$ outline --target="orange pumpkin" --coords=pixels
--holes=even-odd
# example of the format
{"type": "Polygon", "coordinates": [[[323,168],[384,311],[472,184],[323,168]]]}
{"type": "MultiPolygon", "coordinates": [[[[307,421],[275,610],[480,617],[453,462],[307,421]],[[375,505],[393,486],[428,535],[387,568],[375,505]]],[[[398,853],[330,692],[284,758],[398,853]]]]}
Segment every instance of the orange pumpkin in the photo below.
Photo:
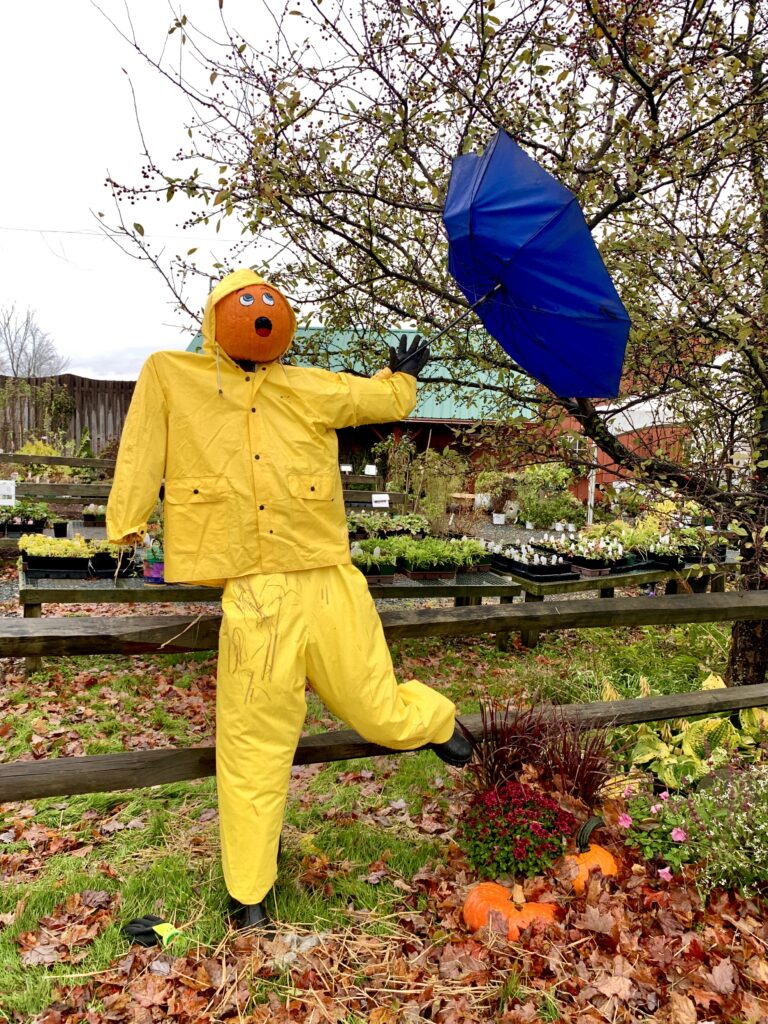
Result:
{"type": "Polygon", "coordinates": [[[250,285],[224,296],[215,306],[215,341],[233,360],[246,360],[263,363],[272,361],[280,357],[289,347],[296,329],[296,319],[293,309],[281,292],[267,282],[250,285]]]}
{"type": "Polygon", "coordinates": [[[498,883],[484,882],[473,887],[466,897],[463,908],[463,916],[466,924],[473,931],[489,926],[491,913],[496,912],[507,925],[507,937],[511,942],[519,939],[520,931],[535,922],[547,924],[554,920],[557,910],[556,904],[550,903],[527,902],[518,907],[512,901],[512,894],[508,889],[498,883]]]}
{"type": "Polygon", "coordinates": [[[572,882],[574,891],[578,894],[582,894],[585,890],[591,871],[596,870],[605,876],[615,876],[618,872],[618,864],[610,851],[596,844],[590,844],[589,839],[593,831],[603,823],[603,818],[594,815],[579,830],[576,837],[576,843],[577,853],[569,855],[565,858],[566,863],[574,863],[577,868],[577,873],[572,882]]]}

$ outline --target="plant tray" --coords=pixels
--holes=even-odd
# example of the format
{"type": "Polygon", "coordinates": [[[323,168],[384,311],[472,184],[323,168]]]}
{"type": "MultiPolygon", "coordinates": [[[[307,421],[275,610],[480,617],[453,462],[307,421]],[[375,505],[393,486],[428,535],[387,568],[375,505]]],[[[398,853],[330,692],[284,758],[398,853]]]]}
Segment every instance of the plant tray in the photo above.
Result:
{"type": "MultiPolygon", "coordinates": [[[[580,579],[580,574],[575,572],[570,571],[548,574],[540,574],[529,567],[521,570],[515,569],[513,574],[532,582],[548,583],[559,582],[572,582],[580,579]]],[[[533,567],[534,570],[539,567],[533,567]]]]}
{"type": "Polygon", "coordinates": [[[44,532],[45,526],[45,520],[24,525],[8,524],[5,525],[5,536],[12,538],[18,538],[25,534],[40,534],[44,532]]]}
{"type": "Polygon", "coordinates": [[[556,577],[559,578],[564,576],[569,579],[578,575],[571,571],[570,563],[566,562],[554,565],[533,565],[525,563],[503,556],[493,556],[493,565],[507,572],[511,572],[520,575],[524,575],[529,578],[536,578],[545,581],[556,577]]]}
{"type": "Polygon", "coordinates": [[[410,569],[406,567],[402,570],[408,578],[414,580],[453,580],[456,576],[456,570],[445,569],[433,570],[420,570],[410,569]]]}
{"type": "Polygon", "coordinates": [[[117,572],[117,560],[110,556],[97,555],[92,558],[66,557],[30,555],[23,562],[24,572],[28,579],[71,579],[110,578],[116,575],[120,578],[131,577],[138,575],[136,564],[132,559],[123,559],[117,572]]]}
{"type": "Polygon", "coordinates": [[[486,562],[463,566],[459,571],[466,574],[479,573],[483,573],[488,571],[492,568],[492,564],[491,560],[486,562]]]}
{"type": "Polygon", "coordinates": [[[390,574],[384,574],[380,575],[363,573],[369,584],[381,585],[392,584],[394,583],[395,575],[394,573],[390,574]]]}
{"type": "Polygon", "coordinates": [[[678,569],[683,568],[685,561],[683,557],[672,555],[660,555],[652,554],[649,559],[653,566],[660,569],[678,569]]]}
{"type": "Polygon", "coordinates": [[[590,578],[601,577],[610,575],[612,571],[612,567],[599,567],[601,568],[582,566],[578,566],[578,574],[586,578],[590,578]]]}
{"type": "Polygon", "coordinates": [[[656,564],[648,560],[640,559],[625,565],[623,561],[611,567],[610,574],[623,574],[641,571],[649,571],[656,568],[656,564]]]}
{"type": "Polygon", "coordinates": [[[96,516],[88,514],[83,514],[83,525],[88,526],[102,526],[106,525],[106,516],[96,516]]]}

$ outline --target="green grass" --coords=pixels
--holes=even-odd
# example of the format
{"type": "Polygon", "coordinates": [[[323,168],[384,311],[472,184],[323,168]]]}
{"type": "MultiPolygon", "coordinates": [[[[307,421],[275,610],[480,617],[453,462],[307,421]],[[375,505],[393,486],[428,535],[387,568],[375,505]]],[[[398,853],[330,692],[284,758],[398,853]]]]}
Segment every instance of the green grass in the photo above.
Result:
{"type": "MultiPolygon", "coordinates": [[[[53,798],[34,802],[34,823],[94,847],[85,857],[41,852],[40,872],[28,879],[8,879],[0,891],[0,914],[22,907],[17,920],[0,931],[0,1020],[27,1021],[53,1002],[56,985],[75,986],[75,977],[105,970],[130,948],[119,927],[130,918],[153,912],[167,916],[184,930],[173,951],[215,946],[226,933],[227,896],[219,863],[217,821],[199,821],[201,812],[217,805],[213,779],[121,793],[53,798]],[[82,962],[41,967],[21,966],[17,939],[70,895],[85,889],[103,889],[119,897],[112,924],[89,946],[82,962]],[[100,826],[114,817],[129,827],[104,833],[100,826]]],[[[444,810],[452,797],[449,772],[432,753],[420,753],[326,764],[299,778],[286,809],[283,853],[270,909],[278,919],[319,929],[349,922],[350,907],[356,912],[355,927],[384,931],[403,894],[394,883],[445,857],[445,844],[418,830],[409,819],[444,810]],[[372,866],[382,860],[386,871],[376,885],[366,880],[372,866]]],[[[398,678],[419,678],[454,699],[462,713],[476,712],[481,698],[534,696],[567,703],[602,699],[606,682],[627,698],[639,695],[642,676],[655,694],[695,689],[710,671],[723,672],[730,630],[706,624],[663,629],[588,630],[546,634],[534,650],[497,651],[492,637],[407,639],[392,645],[398,678]]],[[[213,714],[215,657],[208,653],[147,658],[99,657],[50,660],[44,670],[0,693],[0,721],[9,727],[0,737],[3,759],[12,760],[27,752],[41,721],[46,725],[44,756],[56,756],[74,734],[88,753],[122,750],[126,736],[157,746],[209,743],[213,714]]],[[[306,732],[318,732],[338,724],[315,696],[309,693],[306,732]]],[[[511,972],[498,996],[500,1010],[527,994],[522,974],[511,972]]],[[[537,993],[538,1016],[546,1022],[561,1019],[556,999],[537,993]]],[[[274,981],[254,980],[253,999],[263,1001],[274,981]]],[[[29,851],[26,840],[0,845],[0,855],[29,851]]],[[[0,816],[0,830],[7,829],[20,809],[11,805],[0,816]]]]}

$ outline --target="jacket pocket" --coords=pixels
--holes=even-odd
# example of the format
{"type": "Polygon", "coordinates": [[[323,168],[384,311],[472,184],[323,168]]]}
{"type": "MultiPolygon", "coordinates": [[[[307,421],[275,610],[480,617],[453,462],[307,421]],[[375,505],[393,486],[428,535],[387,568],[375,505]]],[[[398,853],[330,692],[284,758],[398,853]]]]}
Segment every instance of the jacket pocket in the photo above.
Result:
{"type": "Polygon", "coordinates": [[[165,500],[172,505],[203,504],[211,502],[221,502],[226,500],[228,490],[226,480],[216,476],[194,477],[178,478],[174,480],[166,480],[165,487],[165,500]]]}
{"type": "Polygon", "coordinates": [[[287,478],[288,488],[291,497],[310,500],[332,500],[335,496],[337,480],[335,475],[326,473],[308,474],[290,473],[287,478]]]}
{"type": "MultiPolygon", "coordinates": [[[[228,499],[229,491],[226,480],[216,476],[178,478],[165,481],[165,523],[166,547],[172,558],[179,556],[183,558],[219,555],[229,547],[228,499]]],[[[186,571],[186,566],[178,571],[186,571]]]]}

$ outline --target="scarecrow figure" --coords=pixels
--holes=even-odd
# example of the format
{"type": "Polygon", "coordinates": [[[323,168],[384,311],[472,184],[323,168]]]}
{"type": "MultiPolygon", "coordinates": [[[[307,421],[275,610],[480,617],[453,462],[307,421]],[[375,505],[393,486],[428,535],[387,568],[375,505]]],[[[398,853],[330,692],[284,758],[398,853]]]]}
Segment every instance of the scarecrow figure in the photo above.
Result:
{"type": "Polygon", "coordinates": [[[142,369],[123,430],[106,520],[110,541],[125,544],[141,542],[164,480],[165,580],[223,586],[217,685],[217,777],[223,869],[240,928],[268,925],[264,901],[273,884],[291,766],[305,716],[305,685],[307,681],[330,710],[368,740],[397,751],[427,747],[456,767],[468,762],[472,748],[455,726],[455,707],[447,698],[414,679],[398,686],[381,624],[364,578],[351,562],[338,457],[336,428],[403,419],[415,406],[417,377],[428,357],[424,348],[390,349],[390,367],[370,379],[280,363],[297,329],[295,314],[281,291],[247,269],[227,275],[209,294],[202,322],[203,352],[165,351],[152,354],[142,369]]]}

